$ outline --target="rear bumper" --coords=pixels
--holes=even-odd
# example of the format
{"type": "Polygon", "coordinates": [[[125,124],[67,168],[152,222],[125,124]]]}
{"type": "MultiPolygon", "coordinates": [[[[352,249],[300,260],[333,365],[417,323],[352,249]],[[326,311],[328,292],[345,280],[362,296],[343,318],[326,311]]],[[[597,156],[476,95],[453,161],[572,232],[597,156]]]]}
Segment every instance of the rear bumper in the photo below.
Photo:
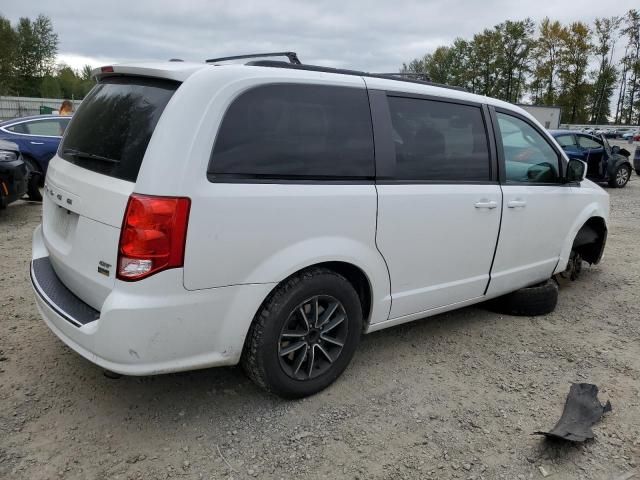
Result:
{"type": "Polygon", "coordinates": [[[107,298],[95,319],[79,318],[78,312],[87,312],[80,304],[90,308],[70,292],[58,291],[64,287],[58,278],[46,278],[47,269],[39,268],[47,262],[48,253],[43,243],[41,226],[34,232],[33,245],[32,280],[37,306],[46,324],[65,344],[85,358],[103,368],[126,375],[147,375],[235,364],[239,361],[248,328],[262,301],[273,287],[273,284],[244,285],[194,291],[186,291],[182,284],[182,269],[166,270],[140,282],[116,282],[116,286],[107,298]]]}

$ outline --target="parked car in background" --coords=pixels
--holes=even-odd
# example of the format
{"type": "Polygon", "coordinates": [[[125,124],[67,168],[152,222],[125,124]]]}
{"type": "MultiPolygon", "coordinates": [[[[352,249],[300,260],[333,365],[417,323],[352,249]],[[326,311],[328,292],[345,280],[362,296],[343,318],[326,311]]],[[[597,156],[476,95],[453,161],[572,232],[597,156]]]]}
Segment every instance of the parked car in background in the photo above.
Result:
{"type": "Polygon", "coordinates": [[[629,140],[629,138],[631,138],[635,141],[636,140],[640,140],[640,130],[629,130],[621,135],[622,140],[629,140]]]}
{"type": "Polygon", "coordinates": [[[0,140],[0,209],[4,209],[9,204],[23,197],[27,192],[29,173],[28,168],[22,158],[19,148],[15,143],[6,141],[0,140]]]}
{"type": "Polygon", "coordinates": [[[32,176],[37,178],[37,182],[31,182],[28,193],[30,200],[41,200],[42,198],[38,187],[43,186],[45,177],[49,162],[56,152],[63,134],[71,118],[70,116],[50,115],[38,115],[28,117],[18,118],[0,122],[0,139],[9,140],[18,145],[25,162],[29,166],[32,176]]]}
{"type": "Polygon", "coordinates": [[[363,334],[498,297],[501,310],[528,316],[553,310],[559,294],[552,276],[583,262],[598,263],[605,245],[609,207],[608,193],[585,177],[587,164],[567,157],[543,126],[523,109],[502,101],[419,81],[283,62],[266,61],[243,65],[218,65],[175,62],[107,66],[93,72],[99,81],[78,109],[46,176],[42,223],[34,233],[31,277],[39,309],[50,329],[75,351],[104,368],[120,374],[145,375],[241,363],[256,384],[286,397],[308,396],[331,384],[347,366],[363,334]]]}
{"type": "Polygon", "coordinates": [[[622,138],[623,135],[633,129],[626,127],[621,127],[616,129],[615,130],[616,138],[622,138]]]}
{"type": "Polygon", "coordinates": [[[612,187],[621,188],[625,186],[630,177],[632,166],[629,158],[631,153],[617,146],[611,146],[603,135],[598,136],[567,130],[554,130],[549,131],[565,152],[569,158],[574,158],[586,162],[588,166],[587,171],[587,177],[596,182],[606,182],[612,187]]]}

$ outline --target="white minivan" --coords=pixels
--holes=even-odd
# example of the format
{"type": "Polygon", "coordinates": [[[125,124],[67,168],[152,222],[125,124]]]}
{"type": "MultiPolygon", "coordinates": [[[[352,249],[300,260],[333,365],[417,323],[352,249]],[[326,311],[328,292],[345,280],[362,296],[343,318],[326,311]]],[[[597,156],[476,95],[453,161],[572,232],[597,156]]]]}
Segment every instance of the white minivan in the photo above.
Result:
{"type": "Polygon", "coordinates": [[[256,60],[241,64],[171,62],[106,66],[94,71],[98,83],[76,111],[46,176],[42,224],[34,232],[31,277],[39,310],[50,329],[76,352],[108,371],[129,375],[147,375],[241,363],[250,377],[265,389],[289,398],[313,394],[331,384],[349,364],[362,334],[491,299],[512,313],[530,315],[552,311],[558,295],[552,276],[568,270],[576,274],[582,261],[599,262],[607,236],[608,194],[584,177],[585,163],[569,159],[533,117],[512,104],[423,81],[269,60],[256,60]]]}

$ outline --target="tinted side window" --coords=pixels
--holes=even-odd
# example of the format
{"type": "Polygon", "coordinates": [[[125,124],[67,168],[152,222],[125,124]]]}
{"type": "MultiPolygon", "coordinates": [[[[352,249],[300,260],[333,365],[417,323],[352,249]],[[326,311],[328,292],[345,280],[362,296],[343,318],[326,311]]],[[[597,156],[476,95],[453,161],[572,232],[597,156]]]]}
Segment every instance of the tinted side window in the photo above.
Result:
{"type": "Polygon", "coordinates": [[[225,174],[274,178],[334,177],[347,178],[374,177],[374,156],[372,128],[367,92],[363,89],[328,86],[289,84],[278,84],[257,87],[242,94],[231,104],[221,124],[210,161],[209,173],[214,175],[225,174]]]}
{"type": "Polygon", "coordinates": [[[594,149],[601,148],[604,146],[603,145],[594,139],[584,136],[578,136],[578,140],[580,147],[587,149],[594,149]]]}
{"type": "Polygon", "coordinates": [[[62,136],[59,120],[55,119],[50,120],[40,120],[26,123],[27,127],[28,133],[32,135],[45,136],[62,136]]]}
{"type": "Polygon", "coordinates": [[[26,123],[20,123],[15,125],[13,125],[5,128],[8,130],[12,132],[23,134],[29,134],[26,123]]]}
{"type": "Polygon", "coordinates": [[[542,135],[526,122],[516,117],[501,113],[497,113],[498,123],[504,151],[506,180],[516,182],[545,183],[554,183],[559,181],[559,157],[547,141],[542,135]]]}
{"type": "Polygon", "coordinates": [[[60,136],[64,135],[64,133],[70,121],[70,118],[66,118],[64,119],[58,119],[59,125],[59,134],[60,136]]]}
{"type": "Polygon", "coordinates": [[[568,134],[566,135],[562,135],[555,137],[556,140],[561,147],[575,147],[576,143],[573,135],[568,134]]]}
{"type": "Polygon", "coordinates": [[[480,107],[428,100],[399,97],[389,97],[389,103],[396,154],[396,179],[444,181],[490,181],[490,160],[485,127],[480,107]]]}

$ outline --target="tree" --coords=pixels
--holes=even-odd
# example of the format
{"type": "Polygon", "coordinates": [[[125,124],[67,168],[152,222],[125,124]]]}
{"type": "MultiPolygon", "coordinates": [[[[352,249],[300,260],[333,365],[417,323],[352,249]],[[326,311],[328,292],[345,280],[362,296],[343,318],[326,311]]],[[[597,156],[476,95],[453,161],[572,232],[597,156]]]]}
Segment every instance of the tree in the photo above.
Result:
{"type": "Polygon", "coordinates": [[[83,98],[94,85],[90,66],[86,65],[79,73],[65,65],[55,65],[58,41],[58,36],[54,31],[51,19],[39,14],[33,22],[28,18],[20,18],[15,28],[6,18],[0,16],[0,94],[12,94],[28,96],[83,98]]]}
{"type": "Polygon", "coordinates": [[[564,32],[560,45],[558,75],[561,81],[560,92],[558,103],[563,107],[562,120],[565,123],[583,122],[587,120],[585,105],[591,91],[591,86],[585,81],[590,57],[593,47],[590,41],[591,32],[588,26],[581,22],[574,22],[564,32]]]}
{"type": "Polygon", "coordinates": [[[525,78],[530,70],[530,55],[533,44],[534,23],[530,18],[520,21],[507,21],[494,27],[500,36],[500,42],[502,47],[498,52],[499,85],[498,83],[499,98],[515,103],[520,101],[524,88],[525,78]]]}
{"type": "Polygon", "coordinates": [[[49,75],[43,78],[41,82],[40,89],[40,93],[41,97],[46,98],[58,98],[62,97],[60,85],[56,77],[49,75]]]}
{"type": "Polygon", "coordinates": [[[35,59],[36,42],[31,21],[27,18],[20,18],[18,24],[16,32],[17,34],[17,55],[16,62],[17,82],[16,89],[18,94],[27,96],[34,95],[37,88],[37,84],[35,77],[37,66],[35,59]]]}
{"type": "Polygon", "coordinates": [[[15,73],[16,57],[17,53],[16,48],[16,34],[7,18],[0,16],[0,95],[12,94],[15,86],[15,73]]]}
{"type": "Polygon", "coordinates": [[[624,62],[628,70],[629,76],[626,80],[626,94],[623,94],[622,100],[621,119],[627,124],[640,123],[640,11],[631,9],[625,17],[625,25],[623,29],[623,34],[627,37],[628,41],[624,62]]]}
{"type": "Polygon", "coordinates": [[[84,65],[80,73],[80,78],[84,81],[91,81],[93,84],[93,79],[92,72],[93,68],[89,65],[84,65]]]}
{"type": "Polygon", "coordinates": [[[533,99],[535,104],[553,105],[556,103],[558,86],[558,79],[557,74],[562,46],[566,33],[566,29],[557,21],[552,21],[547,17],[542,20],[539,30],[539,35],[537,39],[533,50],[534,72],[534,77],[532,85],[533,89],[533,99]]]}
{"type": "Polygon", "coordinates": [[[500,56],[501,42],[501,34],[495,29],[493,30],[485,29],[482,33],[474,35],[473,39],[470,45],[470,63],[474,70],[475,74],[475,78],[473,82],[473,92],[488,96],[496,96],[499,94],[498,87],[498,77],[499,73],[498,66],[500,56]]]}
{"type": "Polygon", "coordinates": [[[457,37],[452,46],[443,46],[437,47],[433,53],[428,53],[424,57],[412,60],[409,64],[404,63],[400,71],[406,73],[411,73],[422,74],[429,78],[432,82],[463,87],[475,92],[476,85],[474,70],[470,67],[471,57],[471,44],[463,39],[457,37]]]}
{"type": "Polygon", "coordinates": [[[17,54],[15,63],[16,67],[17,92],[22,95],[32,96],[39,95],[42,78],[51,74],[57,51],[58,37],[54,32],[50,19],[40,14],[33,23],[29,18],[20,18],[16,31],[16,42],[17,54]]]}
{"type": "Polygon", "coordinates": [[[32,29],[35,40],[34,51],[33,51],[36,68],[35,74],[39,77],[50,75],[53,70],[58,43],[58,35],[54,32],[51,20],[44,15],[40,14],[32,24],[32,29]]]}
{"type": "Polygon", "coordinates": [[[621,60],[621,66],[622,70],[620,76],[619,88],[619,92],[618,99],[616,105],[616,112],[614,118],[614,123],[617,124],[622,123],[622,120],[624,108],[624,103],[626,94],[627,78],[629,70],[629,59],[628,52],[629,50],[628,45],[625,48],[625,52],[621,60]]]}
{"type": "Polygon", "coordinates": [[[614,92],[615,84],[617,77],[617,70],[612,61],[613,57],[616,40],[616,36],[620,19],[619,17],[612,17],[608,18],[597,18],[595,21],[595,39],[594,52],[599,58],[599,69],[590,74],[594,80],[590,104],[590,121],[594,124],[600,124],[609,122],[610,108],[610,102],[614,92]]]}

